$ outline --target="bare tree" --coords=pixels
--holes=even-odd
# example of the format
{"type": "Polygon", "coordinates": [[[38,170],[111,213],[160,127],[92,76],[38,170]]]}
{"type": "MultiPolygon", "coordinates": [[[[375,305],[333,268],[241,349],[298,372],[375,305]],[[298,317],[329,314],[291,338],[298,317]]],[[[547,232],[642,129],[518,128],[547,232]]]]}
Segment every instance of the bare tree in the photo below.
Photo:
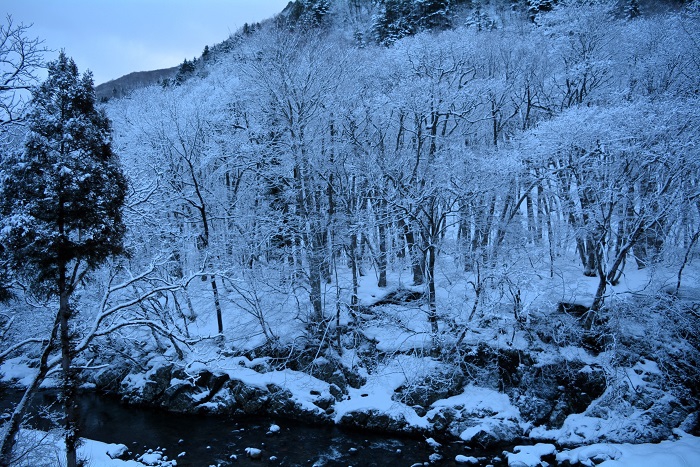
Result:
{"type": "Polygon", "coordinates": [[[37,81],[36,71],[44,65],[43,55],[47,50],[42,46],[43,41],[37,38],[32,38],[28,34],[31,25],[15,24],[11,15],[6,15],[5,24],[0,25],[0,128],[21,119],[28,101],[29,91],[37,81]]]}

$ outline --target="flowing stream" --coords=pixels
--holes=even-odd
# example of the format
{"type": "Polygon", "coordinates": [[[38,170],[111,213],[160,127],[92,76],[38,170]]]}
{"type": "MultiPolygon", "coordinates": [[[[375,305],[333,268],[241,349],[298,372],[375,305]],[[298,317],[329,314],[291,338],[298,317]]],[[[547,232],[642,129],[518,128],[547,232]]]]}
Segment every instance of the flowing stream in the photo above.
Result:
{"type": "MultiPolygon", "coordinates": [[[[479,465],[507,465],[501,450],[488,452],[470,448],[461,443],[445,443],[439,448],[432,447],[422,438],[403,438],[344,430],[327,426],[311,426],[288,420],[256,417],[242,419],[222,416],[200,416],[175,414],[147,408],[126,406],[114,398],[84,392],[79,398],[82,436],[107,443],[120,443],[128,446],[132,460],[151,449],[163,451],[168,458],[177,460],[177,466],[241,466],[245,465],[268,466],[408,466],[428,464],[433,454],[433,462],[428,465],[465,465],[454,462],[457,455],[472,456],[480,459],[479,465]],[[261,458],[253,461],[246,454],[246,448],[261,449],[261,458]],[[268,433],[272,425],[280,426],[277,433],[268,433]],[[437,460],[434,454],[439,454],[442,458],[437,460]]],[[[43,391],[35,396],[33,413],[38,414],[43,408],[51,407],[50,411],[60,411],[54,391],[43,391]]],[[[0,396],[0,411],[7,411],[22,394],[17,391],[4,391],[0,396]]],[[[32,422],[36,428],[47,429],[50,423],[44,419],[38,418],[32,422]]]]}

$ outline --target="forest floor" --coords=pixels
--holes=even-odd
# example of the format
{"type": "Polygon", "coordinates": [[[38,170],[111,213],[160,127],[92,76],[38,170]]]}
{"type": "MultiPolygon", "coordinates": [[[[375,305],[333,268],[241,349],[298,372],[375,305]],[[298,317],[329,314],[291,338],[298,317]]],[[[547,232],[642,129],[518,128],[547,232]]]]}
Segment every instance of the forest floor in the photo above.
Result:
{"type": "MultiPolygon", "coordinates": [[[[337,297],[347,298],[351,287],[349,275],[327,285],[324,296],[329,318],[320,340],[309,343],[298,292],[269,277],[223,287],[224,339],[217,338],[216,320],[207,282],[193,283],[189,294],[198,317],[185,323],[190,336],[202,339],[186,348],[182,359],[167,345],[144,344],[140,369],[121,360],[86,377],[86,387],[103,387],[103,381],[119,373],[118,392],[128,401],[178,411],[202,413],[266,411],[275,415],[288,410],[292,418],[395,433],[436,435],[482,445],[524,441],[522,449],[507,456],[512,465],[538,465],[540,457],[550,455],[556,444],[557,460],[590,465],[607,459],[611,465],[700,465],[700,439],[688,433],[698,434],[698,408],[691,385],[697,373],[691,333],[683,335],[683,321],[700,300],[700,270],[691,268],[685,271],[679,295],[668,294],[675,289],[678,271],[654,269],[634,270],[630,267],[617,286],[608,288],[606,317],[589,331],[574,310],[561,310],[560,303],[590,306],[599,280],[583,276],[573,261],[563,260],[554,267],[501,271],[479,280],[475,274],[460,274],[456,264],[442,264],[436,281],[441,333],[436,337],[431,330],[422,286],[413,286],[407,268],[389,276],[389,287],[379,289],[372,271],[360,279],[359,311],[352,314],[347,306],[336,308],[337,297]],[[474,313],[475,289],[483,287],[474,313]],[[242,296],[255,297],[255,308],[242,296]]],[[[31,358],[21,357],[5,360],[0,367],[3,380],[22,386],[32,374],[31,358]]],[[[90,441],[83,449],[106,449],[90,441]]]]}

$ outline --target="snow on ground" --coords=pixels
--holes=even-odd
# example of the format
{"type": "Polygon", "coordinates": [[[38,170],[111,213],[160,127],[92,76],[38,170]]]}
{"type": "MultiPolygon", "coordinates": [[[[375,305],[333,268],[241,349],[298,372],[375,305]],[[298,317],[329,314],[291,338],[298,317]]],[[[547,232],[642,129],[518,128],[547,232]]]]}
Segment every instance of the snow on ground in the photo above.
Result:
{"type": "MultiPolygon", "coordinates": [[[[657,444],[619,444],[599,443],[564,451],[557,453],[553,445],[540,443],[533,446],[516,446],[513,453],[507,452],[508,465],[514,467],[532,467],[543,465],[542,456],[556,454],[556,459],[559,463],[567,461],[574,465],[612,467],[692,467],[700,465],[700,439],[676,429],[675,434],[679,439],[663,441],[657,444]]],[[[48,433],[36,430],[22,430],[18,439],[18,448],[24,455],[14,467],[46,467],[64,464],[65,450],[61,436],[52,432],[48,433]],[[32,450],[22,450],[27,446],[31,446],[32,450]]],[[[120,444],[111,444],[83,438],[78,452],[79,457],[87,460],[87,465],[94,467],[143,467],[157,461],[161,465],[177,465],[174,460],[167,461],[162,453],[153,450],[139,457],[140,461],[114,459],[127,448],[120,444]]],[[[460,455],[455,458],[455,462],[462,464],[479,463],[478,459],[460,455]]],[[[454,403],[462,396],[456,396],[454,403]]]]}
{"type": "Polygon", "coordinates": [[[679,439],[663,441],[657,444],[593,444],[558,453],[556,457],[558,462],[570,461],[572,464],[579,463],[586,466],[598,465],[604,467],[685,467],[700,466],[700,438],[689,435],[676,429],[675,433],[679,439]]]}
{"type": "MultiPolygon", "coordinates": [[[[56,432],[45,432],[37,430],[23,429],[18,435],[15,453],[21,455],[12,467],[51,467],[59,465],[65,465],[65,444],[60,434],[56,432]]],[[[85,459],[89,467],[142,467],[146,464],[132,460],[125,461],[113,458],[122,454],[127,447],[120,444],[112,444],[83,438],[78,449],[78,458],[85,459]]]]}
{"type": "MultiPolygon", "coordinates": [[[[357,370],[367,381],[358,390],[349,386],[347,397],[334,405],[336,422],[350,412],[376,410],[391,416],[405,419],[408,424],[418,428],[427,428],[430,416],[444,407],[457,407],[466,414],[481,414],[479,424],[462,431],[461,438],[467,441],[480,431],[507,420],[522,423],[518,409],[512,405],[507,395],[494,390],[469,385],[461,394],[435,402],[425,416],[419,416],[413,408],[393,399],[397,388],[414,383],[437,369],[440,364],[431,358],[415,356],[432,344],[424,306],[380,306],[374,312],[384,321],[367,323],[361,330],[386,357],[369,374],[363,367],[357,370]],[[414,355],[402,354],[416,350],[414,355]]],[[[187,371],[193,374],[203,370],[224,373],[253,387],[267,388],[272,384],[292,392],[294,400],[306,409],[317,411],[314,393],[329,394],[329,384],[303,372],[289,370],[258,372],[253,367],[265,359],[222,355],[220,347],[212,341],[204,341],[188,356],[187,371]]],[[[613,466],[661,465],[665,467],[700,465],[700,439],[682,434],[679,440],[653,444],[627,445],[595,444],[559,453],[558,459],[590,465],[595,461],[606,460],[602,465],[613,466]]],[[[555,278],[532,278],[523,291],[523,302],[539,311],[554,308],[558,301],[591,304],[598,279],[581,276],[579,267],[563,262],[557,265],[555,278]]],[[[607,420],[582,414],[569,415],[559,430],[534,428],[529,435],[534,439],[552,440],[562,444],[588,443],[601,439],[629,421],[613,418],[607,420]]],[[[233,300],[222,300],[224,311],[224,332],[227,348],[239,351],[254,348],[264,342],[256,316],[242,312],[233,300]]],[[[266,296],[266,320],[274,334],[292,339],[304,331],[302,323],[294,318],[297,310],[279,294],[266,296]]],[[[197,320],[189,324],[193,336],[214,336],[217,332],[208,284],[194,282],[191,298],[199,314],[197,320]]],[[[440,310],[445,306],[458,322],[465,321],[474,299],[469,286],[451,284],[447,294],[444,281],[438,292],[440,310]]],[[[517,336],[497,332],[501,323],[496,321],[492,328],[472,326],[463,343],[478,343],[488,340],[490,345],[517,348],[527,347],[527,341],[517,336]]],[[[412,288],[404,285],[410,277],[390,276],[390,288],[376,288],[376,278],[369,274],[361,279],[360,300],[365,305],[372,304],[397,288],[412,288]]],[[[636,271],[629,267],[623,279],[611,292],[621,295],[647,287],[651,280],[662,282],[666,280],[659,270],[636,271]]],[[[594,364],[605,358],[604,352],[596,357],[578,347],[560,347],[556,356],[550,350],[538,353],[537,364],[557,363],[562,359],[594,364]]],[[[19,357],[3,361],[0,370],[5,378],[26,386],[35,372],[19,357]]],[[[659,366],[651,360],[643,360],[624,372],[633,391],[646,384],[645,377],[659,373],[659,366]]],[[[133,461],[123,462],[110,459],[105,452],[114,448],[102,443],[87,441],[82,448],[95,465],[141,465],[133,461]]],[[[508,459],[527,465],[548,452],[550,444],[546,448],[522,447],[508,459]]],[[[129,376],[129,385],[135,388],[145,384],[152,372],[172,361],[160,355],[152,360],[150,373],[129,376]]],[[[355,368],[360,359],[355,349],[346,349],[340,359],[349,368],[355,368]]]]}
{"type": "Polygon", "coordinates": [[[606,439],[619,439],[620,434],[629,432],[631,436],[635,434],[632,430],[636,429],[643,433],[645,420],[639,418],[642,412],[638,410],[628,415],[618,414],[608,419],[582,414],[572,414],[567,416],[560,429],[547,429],[543,426],[539,426],[532,429],[529,436],[533,439],[542,440],[551,440],[563,445],[575,445],[584,444],[606,439]]]}
{"type": "Polygon", "coordinates": [[[505,453],[507,458],[509,467],[534,467],[543,465],[542,457],[556,453],[556,448],[553,444],[539,443],[532,446],[516,446],[513,453],[505,453]]]}
{"type": "Polygon", "coordinates": [[[491,389],[468,385],[461,394],[437,401],[431,406],[435,407],[427,415],[428,417],[443,407],[459,408],[464,412],[478,417],[479,422],[474,426],[468,428],[460,434],[460,438],[465,441],[470,441],[481,431],[490,432],[494,428],[508,421],[516,423],[521,421],[519,410],[512,405],[507,395],[491,389]]]}
{"type": "MultiPolygon", "coordinates": [[[[29,365],[30,362],[23,356],[8,359],[0,362],[0,379],[21,387],[26,387],[30,385],[37,373],[37,369],[29,365]]],[[[58,387],[60,383],[54,378],[49,375],[42,383],[40,387],[45,389],[58,387]]]]}
{"type": "Polygon", "coordinates": [[[348,397],[344,400],[335,403],[335,418],[337,422],[347,413],[359,411],[367,411],[375,409],[396,417],[403,417],[410,425],[422,428],[428,427],[427,417],[419,417],[413,409],[402,403],[391,399],[396,389],[405,384],[410,383],[415,379],[427,374],[438,365],[433,359],[424,357],[414,357],[406,355],[396,355],[395,357],[379,367],[370,375],[366,383],[358,389],[348,387],[348,397]]]}
{"type": "Polygon", "coordinates": [[[463,393],[446,399],[440,400],[434,403],[433,407],[437,408],[442,407],[454,407],[459,406],[471,413],[490,413],[494,417],[503,419],[510,418],[516,419],[520,417],[518,409],[512,405],[509,398],[506,394],[490,389],[469,385],[464,389],[463,393]]]}
{"type": "Polygon", "coordinates": [[[15,382],[18,385],[25,387],[30,385],[36,373],[36,369],[31,368],[23,357],[16,357],[0,362],[0,374],[3,380],[15,382]]]}
{"type": "Polygon", "coordinates": [[[382,323],[363,328],[363,335],[376,343],[376,348],[381,352],[387,353],[398,352],[408,352],[412,350],[422,351],[430,349],[432,342],[429,330],[425,330],[422,332],[403,328],[390,323],[382,323]]]}

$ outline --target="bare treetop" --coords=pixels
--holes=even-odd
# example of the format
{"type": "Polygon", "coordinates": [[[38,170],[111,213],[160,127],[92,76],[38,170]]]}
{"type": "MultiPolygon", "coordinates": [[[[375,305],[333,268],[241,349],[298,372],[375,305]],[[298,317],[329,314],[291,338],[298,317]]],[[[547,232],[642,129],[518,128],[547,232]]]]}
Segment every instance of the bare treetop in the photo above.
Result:
{"type": "Polygon", "coordinates": [[[15,122],[20,119],[27,101],[27,93],[22,91],[28,91],[37,81],[36,71],[44,66],[44,54],[47,50],[43,45],[43,41],[38,38],[33,38],[27,34],[31,26],[21,23],[15,24],[12,17],[8,15],[5,20],[4,24],[0,25],[0,125],[3,126],[9,123],[15,122]]]}

